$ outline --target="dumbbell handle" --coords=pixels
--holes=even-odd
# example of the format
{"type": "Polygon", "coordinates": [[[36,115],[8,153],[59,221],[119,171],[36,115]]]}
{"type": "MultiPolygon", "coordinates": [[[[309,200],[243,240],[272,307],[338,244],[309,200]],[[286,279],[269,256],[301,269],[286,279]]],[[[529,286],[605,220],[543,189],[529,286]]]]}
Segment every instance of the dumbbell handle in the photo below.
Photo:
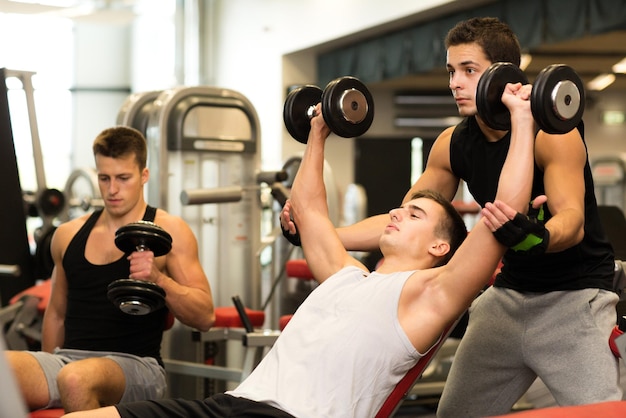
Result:
{"type": "MultiPolygon", "coordinates": [[[[344,120],[350,123],[355,124],[359,123],[364,120],[368,110],[368,106],[367,101],[363,93],[355,89],[347,89],[341,94],[339,102],[340,102],[339,108],[340,108],[344,120]]],[[[318,112],[314,111],[316,106],[313,105],[308,108],[306,113],[309,120],[318,115],[318,112]]]]}
{"type": "Polygon", "coordinates": [[[315,110],[315,106],[310,106],[307,110],[306,114],[309,120],[313,119],[314,117],[318,115],[318,114],[315,110]]]}

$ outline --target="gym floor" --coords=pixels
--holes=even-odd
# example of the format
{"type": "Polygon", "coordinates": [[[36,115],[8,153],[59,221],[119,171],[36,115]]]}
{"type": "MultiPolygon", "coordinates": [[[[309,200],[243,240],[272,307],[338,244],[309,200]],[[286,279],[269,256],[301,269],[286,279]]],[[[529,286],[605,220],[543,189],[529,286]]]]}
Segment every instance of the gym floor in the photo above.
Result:
{"type": "MultiPolygon", "coordinates": [[[[437,399],[424,399],[422,400],[415,400],[405,401],[394,417],[397,418],[413,418],[417,417],[424,418],[436,418],[436,409],[437,399]]],[[[556,406],[554,399],[543,383],[538,379],[529,389],[525,396],[525,402],[519,402],[520,410],[530,407],[533,408],[542,408],[556,406]]],[[[624,392],[623,400],[626,400],[626,368],[624,360],[620,362],[621,386],[624,392]]]]}

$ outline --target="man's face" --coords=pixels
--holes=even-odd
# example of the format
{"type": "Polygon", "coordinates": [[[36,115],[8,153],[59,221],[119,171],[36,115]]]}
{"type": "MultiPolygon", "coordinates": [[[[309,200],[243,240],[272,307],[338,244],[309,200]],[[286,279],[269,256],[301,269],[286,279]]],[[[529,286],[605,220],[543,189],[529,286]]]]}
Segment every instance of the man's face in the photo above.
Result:
{"type": "Polygon", "coordinates": [[[147,168],[140,170],[137,162],[135,156],[132,154],[119,158],[113,158],[100,155],[96,155],[95,159],[97,171],[99,188],[106,208],[111,214],[121,216],[130,211],[143,196],[143,186],[148,178],[148,172],[147,168]]]}
{"type": "Polygon", "coordinates": [[[385,229],[381,242],[395,247],[400,251],[415,254],[416,257],[422,257],[426,255],[432,245],[441,241],[435,234],[436,229],[444,215],[444,210],[438,203],[431,199],[427,198],[418,198],[405,203],[402,207],[394,209],[390,211],[390,221],[385,229]]]}
{"type": "Polygon", "coordinates": [[[481,46],[475,43],[469,43],[449,47],[447,51],[447,67],[449,74],[449,85],[457,106],[460,115],[465,117],[477,114],[475,97],[477,85],[481,75],[487,70],[492,63],[487,59],[481,46]]]}

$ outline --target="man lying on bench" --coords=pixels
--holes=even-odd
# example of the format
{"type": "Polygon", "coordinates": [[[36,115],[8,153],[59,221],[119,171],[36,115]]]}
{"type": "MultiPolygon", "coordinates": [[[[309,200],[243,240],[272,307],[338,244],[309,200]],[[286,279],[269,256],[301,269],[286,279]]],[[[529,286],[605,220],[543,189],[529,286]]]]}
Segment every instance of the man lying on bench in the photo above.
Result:
{"type": "MultiPolygon", "coordinates": [[[[320,116],[314,117],[306,149],[291,194],[293,217],[299,228],[305,257],[314,275],[321,283],[304,301],[270,351],[247,379],[234,390],[202,400],[165,400],[137,402],[66,415],[70,417],[261,417],[372,417],[401,378],[441,337],[443,330],[463,313],[490,278],[505,250],[492,233],[528,207],[532,180],[534,127],[528,100],[530,86],[519,85],[508,85],[503,97],[512,114],[511,144],[500,181],[496,202],[487,204],[480,220],[452,258],[454,251],[467,235],[463,220],[447,200],[429,191],[420,192],[404,206],[390,211],[390,219],[379,244],[386,261],[379,270],[371,273],[344,249],[329,218],[323,176],[324,146],[330,131],[320,116]]],[[[322,115],[318,104],[316,115],[322,115]]]]}

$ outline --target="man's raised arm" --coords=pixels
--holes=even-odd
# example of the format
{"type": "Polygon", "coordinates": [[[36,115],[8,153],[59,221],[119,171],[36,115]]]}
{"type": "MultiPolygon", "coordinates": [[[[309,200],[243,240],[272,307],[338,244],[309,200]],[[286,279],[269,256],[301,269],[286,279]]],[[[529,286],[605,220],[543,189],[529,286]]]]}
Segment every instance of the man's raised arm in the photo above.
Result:
{"type": "Polygon", "coordinates": [[[317,280],[322,281],[345,266],[351,264],[364,268],[360,263],[349,256],[341,242],[328,215],[327,196],[323,177],[324,151],[325,142],[330,132],[321,115],[320,104],[316,108],[316,116],[311,119],[311,129],[302,160],[291,189],[291,213],[300,234],[304,254],[310,269],[317,280]]]}
{"type": "Polygon", "coordinates": [[[447,297],[448,305],[457,310],[450,315],[454,319],[465,309],[467,302],[473,300],[478,290],[484,286],[488,278],[492,274],[507,248],[496,240],[493,233],[515,217],[518,213],[526,213],[531,196],[534,164],[534,122],[530,109],[529,98],[531,86],[512,85],[508,84],[502,99],[511,112],[511,137],[510,146],[500,176],[495,201],[486,205],[482,212],[483,216],[470,232],[468,237],[445,267],[440,277],[442,286],[447,297]],[[458,285],[464,283],[463,287],[458,285]]]}

